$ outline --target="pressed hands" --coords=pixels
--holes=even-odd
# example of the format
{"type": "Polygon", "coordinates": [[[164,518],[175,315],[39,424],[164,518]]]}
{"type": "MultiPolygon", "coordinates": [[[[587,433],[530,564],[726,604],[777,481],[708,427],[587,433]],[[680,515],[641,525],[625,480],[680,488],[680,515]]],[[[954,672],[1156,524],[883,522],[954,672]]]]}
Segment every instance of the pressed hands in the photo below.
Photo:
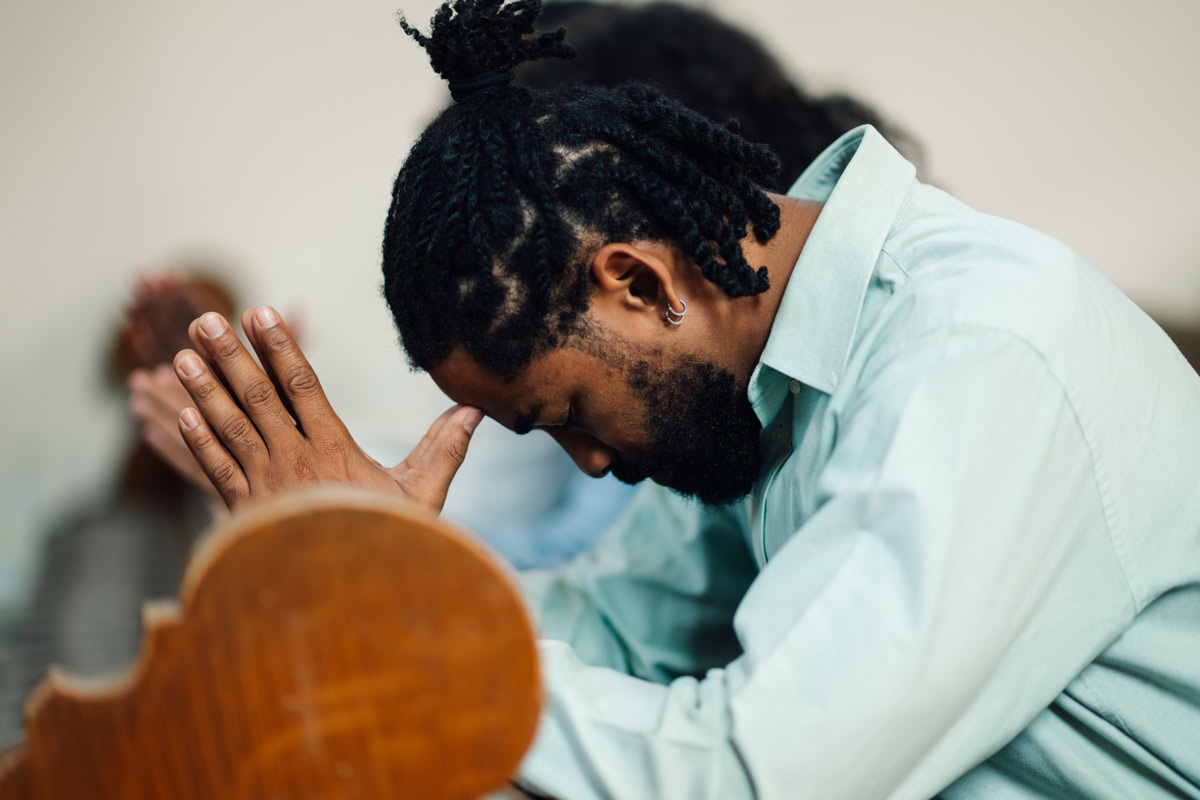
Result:
{"type": "Polygon", "coordinates": [[[457,405],[442,413],[410,455],[395,467],[385,468],[361,450],[331,407],[314,372],[279,313],[268,306],[243,311],[241,324],[262,365],[254,360],[223,316],[211,311],[191,323],[187,333],[196,350],[181,350],[173,361],[175,374],[194,404],[178,414],[178,430],[200,469],[231,510],[250,500],[297,487],[322,483],[351,484],[401,495],[422,506],[440,512],[451,480],[464,458],[471,434],[483,417],[480,409],[457,405]]]}

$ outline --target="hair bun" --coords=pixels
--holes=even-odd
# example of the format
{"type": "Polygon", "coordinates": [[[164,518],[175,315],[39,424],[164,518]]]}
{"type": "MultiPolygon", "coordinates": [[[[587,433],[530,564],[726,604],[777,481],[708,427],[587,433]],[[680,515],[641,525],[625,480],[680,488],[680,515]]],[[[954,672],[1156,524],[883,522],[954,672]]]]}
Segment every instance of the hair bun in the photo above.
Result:
{"type": "Polygon", "coordinates": [[[460,102],[473,94],[510,83],[514,78],[514,73],[510,71],[491,71],[482,73],[471,80],[459,81],[450,80],[448,83],[453,100],[460,102]]]}
{"type": "Polygon", "coordinates": [[[400,24],[403,30],[426,50],[435,71],[450,83],[455,99],[460,100],[476,92],[507,84],[511,80],[513,68],[525,62],[547,57],[573,58],[575,50],[562,42],[566,33],[563,28],[531,38],[524,38],[533,33],[535,21],[542,8],[542,0],[454,0],[443,4],[432,17],[430,35],[424,35],[401,15],[400,24]]]}

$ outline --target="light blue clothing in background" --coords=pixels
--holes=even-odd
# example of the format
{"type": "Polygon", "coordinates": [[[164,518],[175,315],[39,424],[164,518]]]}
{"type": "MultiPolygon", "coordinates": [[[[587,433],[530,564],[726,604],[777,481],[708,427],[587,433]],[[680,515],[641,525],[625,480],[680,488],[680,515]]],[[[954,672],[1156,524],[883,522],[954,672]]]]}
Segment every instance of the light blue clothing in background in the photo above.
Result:
{"type": "MultiPolygon", "coordinates": [[[[599,536],[619,517],[637,490],[611,476],[596,480],[579,471],[565,451],[546,434],[520,436],[487,418],[474,433],[465,461],[452,482],[442,516],[485,540],[497,553],[518,569],[556,567],[594,545],[599,536]]],[[[413,446],[379,434],[360,437],[365,450],[383,464],[399,463],[413,446]]]]}
{"type": "Polygon", "coordinates": [[[468,529],[478,533],[518,569],[555,567],[566,562],[594,545],[599,536],[618,519],[636,493],[637,487],[622,483],[611,475],[597,479],[582,472],[569,460],[563,465],[564,477],[557,485],[558,493],[555,504],[533,519],[494,519],[468,529]]]}
{"type": "Polygon", "coordinates": [[[975,212],[941,192],[915,182],[913,169],[870,127],[843,136],[804,173],[790,194],[826,203],[796,266],[749,390],[770,464],[749,499],[725,508],[708,509],[648,485],[597,548],[558,571],[525,573],[523,579],[544,636],[541,652],[548,702],[536,742],[520,769],[521,783],[561,798],[853,798],[1200,797],[1200,381],[1159,328],[1066,246],[1019,225],[975,212]]]}

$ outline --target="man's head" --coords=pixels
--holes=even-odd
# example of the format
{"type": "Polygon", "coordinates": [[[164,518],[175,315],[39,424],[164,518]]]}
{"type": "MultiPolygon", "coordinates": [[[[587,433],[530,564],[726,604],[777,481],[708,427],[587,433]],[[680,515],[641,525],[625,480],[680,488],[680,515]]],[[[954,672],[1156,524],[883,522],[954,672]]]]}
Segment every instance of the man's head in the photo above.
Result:
{"type": "MultiPolygon", "coordinates": [[[[741,243],[752,232],[759,243],[770,239],[779,228],[779,209],[761,188],[779,167],[774,154],[643,86],[611,89],[565,88],[546,92],[505,84],[503,73],[532,58],[569,56],[561,31],[526,40],[541,4],[535,0],[462,0],[437,12],[429,38],[404,26],[429,52],[435,69],[457,89],[460,101],[443,112],[419,138],[397,178],[384,236],[384,291],[412,365],[429,371],[453,399],[482,407],[502,422],[518,428],[518,401],[553,401],[555,413],[564,416],[570,405],[567,383],[590,407],[587,432],[559,430],[556,436],[586,469],[604,454],[619,477],[636,478],[648,471],[665,484],[715,500],[732,499],[733,490],[705,492],[693,472],[727,454],[757,452],[757,423],[745,398],[745,375],[722,359],[721,332],[697,324],[672,326],[665,311],[714,297],[751,297],[768,289],[766,269],[748,264],[741,243]],[[744,423],[738,447],[729,447],[724,421],[744,423]],[[472,85],[502,83],[464,97],[472,85]]],[[[722,466],[720,480],[739,471],[722,466]]]]}
{"type": "Polygon", "coordinates": [[[746,397],[746,375],[732,348],[726,347],[727,321],[716,308],[722,291],[697,273],[693,264],[676,248],[653,242],[602,246],[588,266],[592,288],[585,333],[538,356],[514,378],[506,380],[487,370],[460,345],[430,372],[436,383],[455,401],[478,408],[520,434],[540,428],[553,437],[585,472],[597,478],[609,472],[631,484],[647,478],[713,505],[732,501],[748,492],[761,471],[760,425],[746,397]]]}

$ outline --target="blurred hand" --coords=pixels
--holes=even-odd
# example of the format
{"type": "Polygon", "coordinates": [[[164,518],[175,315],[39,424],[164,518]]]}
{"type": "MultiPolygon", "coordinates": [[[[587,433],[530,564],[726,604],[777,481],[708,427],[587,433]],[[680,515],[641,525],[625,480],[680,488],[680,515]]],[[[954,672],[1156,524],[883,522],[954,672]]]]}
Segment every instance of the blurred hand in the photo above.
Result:
{"type": "Polygon", "coordinates": [[[205,312],[212,311],[227,315],[233,312],[232,300],[228,290],[213,281],[195,276],[183,276],[171,269],[140,277],[133,286],[133,301],[128,310],[122,337],[129,348],[144,367],[169,363],[178,351],[190,346],[187,332],[190,322],[205,312]]]}
{"type": "Polygon", "coordinates": [[[361,451],[333,411],[316,376],[285,323],[274,309],[265,306],[243,312],[241,323],[261,362],[260,368],[222,315],[211,312],[192,322],[187,332],[196,350],[182,350],[174,359],[175,372],[194,403],[179,415],[179,432],[202,470],[231,510],[252,498],[268,496],[291,488],[319,483],[346,483],[399,494],[434,511],[441,511],[452,478],[463,461],[470,437],[484,415],[478,409],[456,405],[439,416],[413,452],[400,464],[388,470],[361,451]]]}
{"type": "Polygon", "coordinates": [[[216,500],[220,498],[215,488],[200,467],[180,433],[179,414],[193,402],[169,364],[162,364],[152,369],[136,369],[130,373],[128,384],[130,391],[130,411],[142,423],[141,434],[143,439],[158,456],[181,476],[216,500]]]}

